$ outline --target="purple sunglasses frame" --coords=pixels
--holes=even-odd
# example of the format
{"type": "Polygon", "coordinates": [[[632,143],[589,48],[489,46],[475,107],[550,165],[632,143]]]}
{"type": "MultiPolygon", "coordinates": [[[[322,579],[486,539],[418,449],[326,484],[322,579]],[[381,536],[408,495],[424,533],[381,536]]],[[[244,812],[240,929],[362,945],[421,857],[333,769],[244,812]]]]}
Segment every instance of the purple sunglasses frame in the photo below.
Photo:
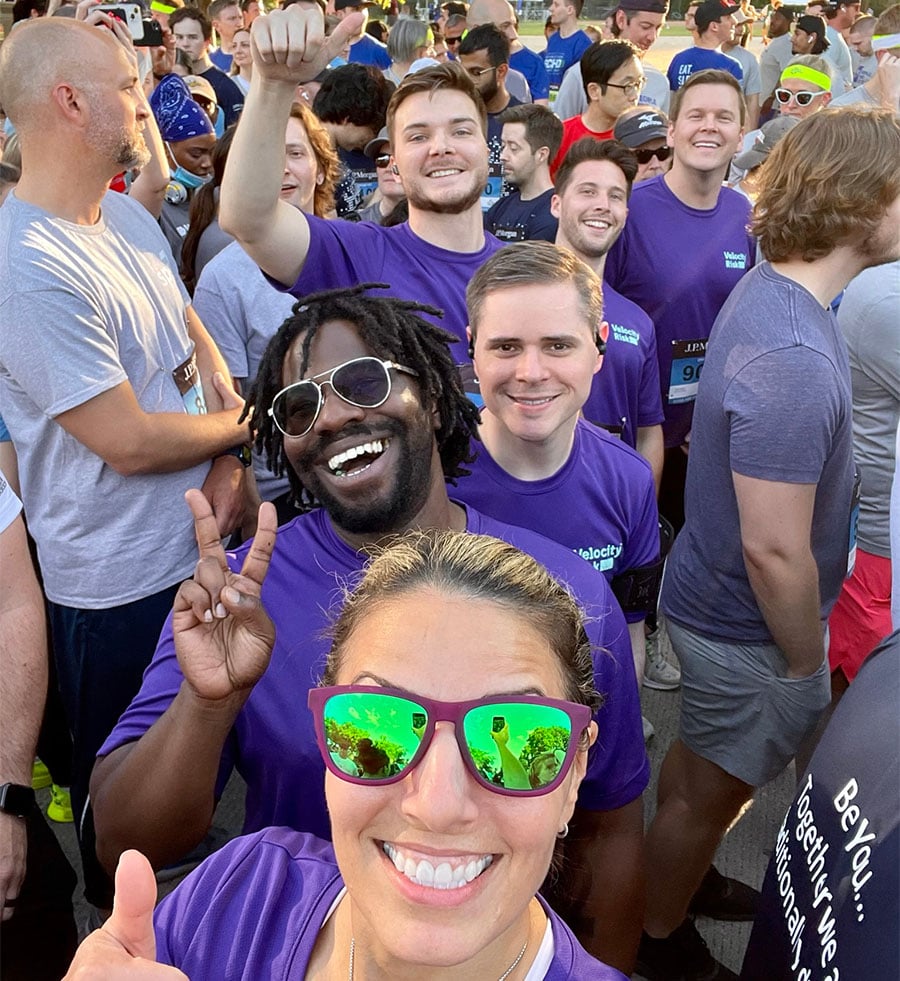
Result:
{"type": "Polygon", "coordinates": [[[502,796],[519,797],[534,797],[546,795],[559,787],[565,778],[577,753],[583,732],[588,728],[593,714],[588,706],[567,701],[537,696],[494,696],[458,702],[448,702],[431,699],[403,690],[376,686],[351,686],[315,687],[309,691],[308,705],[313,715],[318,747],[326,768],[340,780],[363,786],[383,786],[400,782],[418,765],[430,746],[437,722],[450,722],[454,724],[454,733],[464,765],[479,785],[502,796]],[[565,756],[553,781],[544,787],[526,790],[501,787],[484,779],[472,760],[465,740],[463,722],[465,715],[471,710],[485,705],[538,704],[558,709],[569,717],[572,729],[565,756]],[[367,695],[380,694],[398,697],[423,709],[427,717],[426,725],[419,747],[405,768],[399,773],[386,778],[374,779],[355,777],[343,771],[333,762],[327,743],[324,725],[325,707],[329,699],[338,695],[358,693],[367,695]]]}

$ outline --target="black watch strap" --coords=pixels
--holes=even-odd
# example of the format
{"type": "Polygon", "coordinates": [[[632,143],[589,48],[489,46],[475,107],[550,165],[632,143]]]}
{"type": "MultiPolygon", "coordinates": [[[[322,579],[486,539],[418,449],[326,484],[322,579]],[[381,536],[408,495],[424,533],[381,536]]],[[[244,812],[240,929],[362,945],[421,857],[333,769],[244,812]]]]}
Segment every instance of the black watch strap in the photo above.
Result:
{"type": "Polygon", "coordinates": [[[252,462],[252,457],[250,448],[247,445],[243,444],[224,451],[218,456],[233,456],[239,460],[245,468],[250,466],[252,462]]]}
{"type": "Polygon", "coordinates": [[[20,785],[11,783],[0,784],[0,811],[18,817],[25,817],[36,804],[35,791],[29,786],[20,785]]]}

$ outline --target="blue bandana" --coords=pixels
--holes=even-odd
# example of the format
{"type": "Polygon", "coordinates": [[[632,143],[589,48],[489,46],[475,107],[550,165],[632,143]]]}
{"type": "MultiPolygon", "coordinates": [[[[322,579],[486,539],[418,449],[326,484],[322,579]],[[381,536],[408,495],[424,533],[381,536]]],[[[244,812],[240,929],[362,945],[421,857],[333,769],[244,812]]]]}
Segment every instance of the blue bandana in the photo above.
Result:
{"type": "Polygon", "coordinates": [[[197,136],[214,133],[213,125],[206,113],[193,99],[187,87],[180,77],[170,73],[164,77],[150,96],[150,105],[164,141],[169,142],[181,142],[197,136]]]}

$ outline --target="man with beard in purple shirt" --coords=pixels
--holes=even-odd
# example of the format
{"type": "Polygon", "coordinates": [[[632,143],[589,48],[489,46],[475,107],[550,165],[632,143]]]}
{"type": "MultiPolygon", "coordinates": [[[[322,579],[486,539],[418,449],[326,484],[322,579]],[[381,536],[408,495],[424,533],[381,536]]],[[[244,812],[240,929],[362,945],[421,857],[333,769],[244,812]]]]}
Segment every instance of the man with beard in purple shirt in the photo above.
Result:
{"type": "MultiPolygon", "coordinates": [[[[450,501],[444,479],[461,476],[476,429],[476,410],[464,393],[447,346],[450,336],[413,314],[418,304],[362,296],[363,287],[308,297],[270,343],[247,402],[254,407],[251,426],[277,473],[285,466],[295,495],[308,505],[322,505],[280,529],[261,597],[277,628],[272,662],[225,666],[202,660],[178,665],[170,624],[166,627],[141,691],[101,750],[92,785],[101,860],[112,869],[124,848],[139,847],[157,867],[178,858],[202,840],[231,767],[236,766],[247,781],[245,832],[276,824],[331,837],[323,793],[323,766],[303,701],[320,674],[327,643],[323,633],[372,545],[411,528],[451,528],[498,536],[535,556],[567,584],[588,611],[597,687],[607,698],[596,719],[605,736],[601,752],[592,755],[566,845],[565,887],[583,919],[572,926],[588,950],[598,956],[615,944],[621,897],[642,889],[640,853],[630,847],[633,829],[621,829],[620,814],[637,808],[650,773],[640,729],[640,712],[626,624],[603,576],[566,549],[534,533],[499,522],[450,501]]],[[[201,561],[238,570],[255,559],[252,543],[227,558],[212,527],[201,539],[201,561]]],[[[207,527],[202,501],[191,493],[195,514],[207,527]]]]}

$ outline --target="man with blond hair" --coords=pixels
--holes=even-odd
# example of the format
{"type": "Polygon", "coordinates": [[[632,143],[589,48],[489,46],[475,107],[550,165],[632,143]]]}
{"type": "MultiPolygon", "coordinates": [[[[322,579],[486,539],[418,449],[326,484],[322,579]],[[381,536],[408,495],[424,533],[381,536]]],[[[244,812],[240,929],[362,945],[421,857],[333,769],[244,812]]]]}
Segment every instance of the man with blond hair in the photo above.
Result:
{"type": "Polygon", "coordinates": [[[703,940],[686,916],[690,899],[724,834],[754,792],[782,772],[815,727],[830,698],[826,621],[855,557],[858,482],[853,462],[851,384],[847,350],[829,303],[861,270],[900,259],[900,121],[888,110],[850,110],[817,112],[785,135],[768,158],[752,227],[766,259],[738,283],[714,324],[695,407],[685,498],[686,523],[670,554],[661,602],[684,677],[680,732],[662,767],[658,810],[647,836],[647,861],[658,879],[649,899],[638,969],[650,981],[680,977],[735,978],[729,970],[699,970],[703,940]]]}

